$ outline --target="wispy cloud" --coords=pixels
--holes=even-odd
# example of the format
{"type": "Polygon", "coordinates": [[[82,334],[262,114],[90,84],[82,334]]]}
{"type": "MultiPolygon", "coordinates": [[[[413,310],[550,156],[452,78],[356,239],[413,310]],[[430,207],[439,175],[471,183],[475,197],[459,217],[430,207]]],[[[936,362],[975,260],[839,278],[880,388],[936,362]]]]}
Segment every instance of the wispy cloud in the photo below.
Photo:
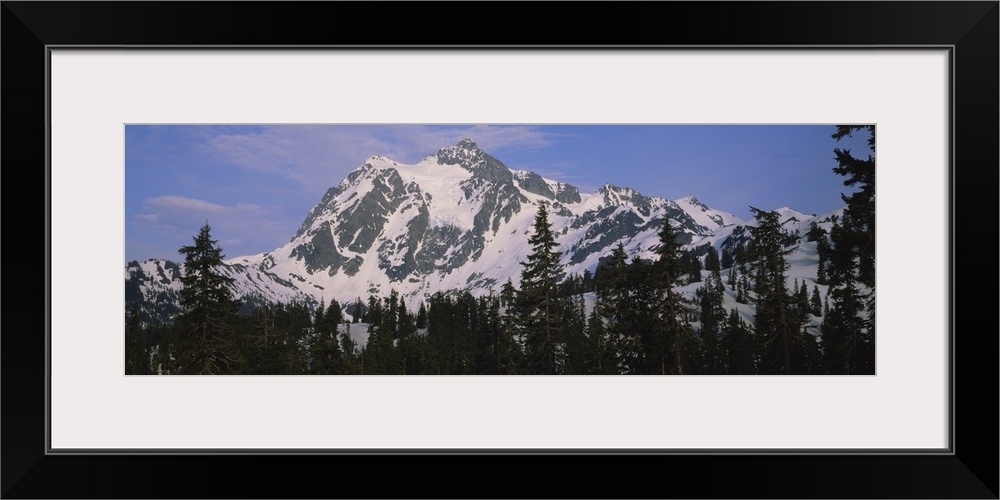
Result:
{"type": "Polygon", "coordinates": [[[151,208],[163,210],[170,210],[209,213],[220,213],[226,211],[228,207],[199,200],[180,196],[168,195],[166,196],[156,197],[145,200],[145,205],[151,208]]]}
{"type": "Polygon", "coordinates": [[[550,144],[550,135],[529,126],[426,126],[402,125],[347,126],[302,125],[298,126],[271,126],[257,127],[244,133],[228,129],[207,139],[204,144],[207,153],[219,161],[249,170],[279,175],[306,186],[327,183],[324,188],[335,184],[369,157],[376,154],[386,155],[404,163],[414,163],[443,147],[454,144],[465,137],[470,137],[486,151],[491,152],[511,148],[527,149],[543,147],[550,144]]]}
{"type": "MultiPolygon", "coordinates": [[[[286,240],[292,234],[287,234],[289,225],[294,227],[294,222],[273,207],[250,204],[241,204],[226,206],[202,200],[172,195],[145,199],[143,205],[143,213],[133,215],[131,220],[134,230],[160,235],[178,247],[188,243],[201,225],[207,222],[212,227],[213,237],[217,239],[227,255],[234,256],[261,252],[273,249],[274,242],[286,240]]],[[[176,254],[176,247],[160,249],[164,254],[156,257],[171,258],[176,254]]]]}

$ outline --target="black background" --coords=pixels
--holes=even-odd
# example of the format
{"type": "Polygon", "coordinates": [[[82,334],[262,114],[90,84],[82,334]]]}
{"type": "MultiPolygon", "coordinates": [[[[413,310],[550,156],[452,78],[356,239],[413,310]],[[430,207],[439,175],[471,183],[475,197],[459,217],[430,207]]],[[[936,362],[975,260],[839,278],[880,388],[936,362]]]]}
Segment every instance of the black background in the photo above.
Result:
{"type": "MultiPolygon", "coordinates": [[[[5,191],[3,260],[6,282],[2,339],[2,493],[4,498],[139,498],[452,497],[469,498],[588,497],[611,498],[998,498],[998,353],[996,229],[998,210],[998,109],[998,24],[998,2],[860,2],[556,3],[543,9],[539,3],[248,3],[2,2],[2,25],[2,162],[5,191]],[[547,454],[265,455],[148,454],[45,455],[45,355],[47,280],[39,279],[47,264],[45,66],[47,45],[249,45],[620,45],[931,46],[954,46],[954,101],[953,250],[954,454],[918,455],[834,454],[800,455],[551,455],[547,454]]],[[[844,72],[844,85],[864,85],[865,76],[844,72]]],[[[524,416],[543,426],[561,425],[526,410],[524,416]]]]}

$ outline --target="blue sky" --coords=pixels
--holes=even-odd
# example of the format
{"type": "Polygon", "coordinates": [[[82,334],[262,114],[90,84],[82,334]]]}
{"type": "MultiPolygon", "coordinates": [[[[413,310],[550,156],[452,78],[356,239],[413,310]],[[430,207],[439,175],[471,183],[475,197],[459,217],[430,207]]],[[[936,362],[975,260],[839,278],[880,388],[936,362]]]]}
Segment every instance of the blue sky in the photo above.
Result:
{"type": "Polygon", "coordinates": [[[677,199],[691,193],[708,206],[749,219],[749,205],[768,210],[787,206],[806,213],[820,214],[843,206],[840,195],[851,191],[834,172],[833,148],[849,148],[857,157],[868,155],[864,133],[838,142],[830,137],[836,128],[831,125],[574,125],[552,126],[298,125],[127,125],[125,131],[125,261],[155,258],[179,259],[178,247],[188,244],[206,220],[228,258],[271,251],[287,242],[322,195],[370,156],[380,153],[402,163],[413,163],[467,136],[512,169],[532,170],[545,177],[577,185],[582,192],[592,192],[604,182],[635,189],[646,195],[677,199]]]}

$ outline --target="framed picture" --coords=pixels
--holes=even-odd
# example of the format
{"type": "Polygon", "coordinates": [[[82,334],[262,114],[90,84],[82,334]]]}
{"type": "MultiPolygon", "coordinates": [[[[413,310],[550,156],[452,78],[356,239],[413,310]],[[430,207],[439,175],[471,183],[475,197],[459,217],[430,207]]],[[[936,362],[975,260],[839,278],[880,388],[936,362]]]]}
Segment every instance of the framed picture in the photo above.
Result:
{"type": "MultiPolygon", "coordinates": [[[[569,458],[588,477],[608,477],[577,486],[554,480],[528,496],[853,497],[916,496],[997,498],[997,467],[976,457],[996,456],[996,429],[975,425],[970,415],[996,416],[996,402],[970,390],[996,381],[995,336],[964,333],[997,329],[959,307],[990,291],[977,283],[993,263],[961,246],[986,207],[995,211],[997,162],[997,3],[655,4],[672,15],[651,17],[651,5],[579,5],[580,16],[624,21],[607,25],[626,46],[495,45],[486,39],[461,46],[368,46],[373,26],[425,44],[438,41],[400,11],[375,3],[332,7],[332,18],[313,4],[109,4],[7,2],[3,11],[7,103],[48,96],[29,109],[5,105],[5,166],[36,167],[46,186],[45,207],[25,211],[44,221],[16,222],[44,248],[7,256],[47,271],[39,294],[9,301],[10,310],[36,311],[46,319],[38,335],[4,335],[4,496],[298,496],[297,487],[279,479],[310,460],[351,473],[362,463],[420,476],[477,455],[491,455],[481,471],[461,472],[494,487],[462,496],[527,496],[515,485],[488,481],[498,472],[569,458]],[[879,326],[877,374],[859,377],[496,378],[458,377],[123,377],[122,370],[123,155],[126,127],[138,124],[283,124],[875,124],[879,134],[879,326]],[[623,487],[621,476],[637,464],[678,471],[679,477],[657,475],[623,487]],[[723,23],[695,34],[679,20],[714,13],[723,23]],[[248,455],[267,471],[253,485],[242,481],[248,455]],[[380,19],[328,35],[319,18],[340,26],[348,19],[380,19]],[[286,17],[297,21],[271,30],[260,29],[286,17]],[[210,491],[195,489],[205,479],[217,485],[210,491]],[[658,41],[636,35],[664,31],[658,41]]],[[[414,496],[410,487],[352,485],[347,496],[414,496]]],[[[547,20],[510,11],[496,15],[524,27],[545,27],[547,20]]],[[[421,14],[460,25],[466,18],[441,5],[421,14]]],[[[587,38],[568,27],[567,39],[587,38]]]]}

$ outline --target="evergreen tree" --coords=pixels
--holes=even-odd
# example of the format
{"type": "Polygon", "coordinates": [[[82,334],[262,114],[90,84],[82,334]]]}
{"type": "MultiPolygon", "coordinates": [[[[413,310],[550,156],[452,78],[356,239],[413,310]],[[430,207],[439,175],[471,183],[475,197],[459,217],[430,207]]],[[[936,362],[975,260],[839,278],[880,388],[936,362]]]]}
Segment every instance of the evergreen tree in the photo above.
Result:
{"type": "Polygon", "coordinates": [[[340,303],[335,299],[333,299],[327,308],[325,315],[326,320],[332,325],[338,325],[344,322],[343,313],[340,303]]]}
{"type": "Polygon", "coordinates": [[[754,339],[749,326],[742,319],[736,309],[731,309],[726,321],[720,341],[720,357],[723,361],[722,372],[731,375],[748,375],[757,373],[754,339]]]}
{"type": "Polygon", "coordinates": [[[600,312],[602,308],[600,298],[589,316],[586,327],[586,351],[587,373],[600,375],[619,374],[618,348],[616,340],[605,325],[605,319],[600,312]]]}
{"type": "Polygon", "coordinates": [[[322,301],[317,310],[314,325],[315,332],[310,347],[311,355],[310,372],[317,374],[344,374],[344,362],[339,339],[339,327],[343,320],[337,301],[333,300],[330,305],[324,308],[322,301]]]}
{"type": "Polygon", "coordinates": [[[690,257],[687,263],[688,283],[696,283],[702,281],[701,273],[702,269],[702,265],[699,258],[689,252],[684,253],[690,257]]]}
{"type": "Polygon", "coordinates": [[[818,316],[822,316],[822,303],[820,297],[818,286],[814,285],[812,294],[810,300],[810,311],[813,315],[818,316]]]}
{"type": "Polygon", "coordinates": [[[744,273],[742,273],[737,283],[736,294],[735,300],[739,303],[744,304],[749,304],[749,292],[751,288],[748,276],[744,273]]]}
{"type": "Polygon", "coordinates": [[[477,364],[479,368],[478,373],[494,375],[514,374],[514,341],[511,330],[506,328],[501,313],[501,298],[492,294],[487,297],[482,297],[478,300],[480,325],[478,332],[477,364]]]}
{"type": "Polygon", "coordinates": [[[655,271],[658,301],[657,310],[656,339],[649,354],[652,362],[652,373],[665,374],[684,374],[684,350],[690,347],[693,340],[690,329],[690,324],[683,318],[688,312],[682,295],[677,291],[678,279],[682,271],[677,259],[681,253],[681,245],[677,241],[677,233],[669,219],[665,217],[663,226],[659,234],[660,245],[657,250],[658,259],[655,265],[655,271]]]}
{"type": "Polygon", "coordinates": [[[511,355],[509,372],[512,374],[519,373],[523,370],[525,364],[523,343],[519,328],[519,317],[518,292],[513,285],[512,281],[509,277],[502,287],[499,297],[499,304],[501,308],[500,324],[501,334],[510,340],[510,355],[511,355]]]}
{"type": "Polygon", "coordinates": [[[425,375],[436,374],[438,371],[435,354],[427,336],[417,334],[415,333],[401,335],[398,344],[397,349],[404,374],[425,375]]]}
{"type": "Polygon", "coordinates": [[[564,340],[565,350],[564,369],[563,373],[572,375],[587,374],[589,369],[589,364],[587,358],[586,317],[584,300],[582,294],[575,294],[560,301],[561,332],[564,340]]]}
{"type": "Polygon", "coordinates": [[[407,310],[403,299],[401,297],[397,306],[396,323],[396,333],[397,338],[402,338],[408,335],[415,333],[416,329],[413,318],[407,310]]]}
{"type": "Polygon", "coordinates": [[[818,265],[817,270],[816,283],[821,284],[827,284],[826,267],[827,260],[829,260],[830,248],[825,235],[817,239],[818,265]]]}
{"type": "Polygon", "coordinates": [[[833,242],[838,246],[848,243],[852,246],[858,257],[857,277],[862,284],[873,290],[875,282],[875,233],[876,229],[875,206],[875,126],[850,125],[852,126],[838,126],[837,131],[831,136],[838,141],[846,136],[850,136],[854,131],[863,130],[868,133],[867,143],[871,152],[866,159],[854,158],[849,150],[837,148],[833,149],[839,166],[832,168],[836,174],[847,177],[844,186],[856,187],[857,191],[850,196],[842,195],[843,200],[848,204],[844,214],[843,226],[848,229],[846,238],[833,242]]]}
{"type": "Polygon", "coordinates": [[[362,322],[365,323],[378,325],[382,323],[383,313],[382,301],[373,295],[369,295],[366,311],[362,317],[362,322]]]}
{"type": "Polygon", "coordinates": [[[751,254],[755,271],[755,329],[761,354],[761,372],[768,374],[777,373],[792,374],[791,343],[793,325],[789,313],[790,298],[787,289],[785,272],[787,268],[783,246],[784,235],[778,213],[765,211],[750,207],[755,216],[757,227],[751,227],[752,243],[751,254]]]}
{"type": "Polygon", "coordinates": [[[363,315],[362,311],[363,309],[361,297],[357,297],[355,302],[353,306],[352,315],[352,323],[360,323],[361,319],[363,315]]]}
{"type": "Polygon", "coordinates": [[[827,234],[826,230],[819,227],[815,220],[810,223],[810,228],[807,234],[806,242],[817,242],[827,234]]]}
{"type": "Polygon", "coordinates": [[[243,345],[243,355],[247,365],[242,374],[270,375],[297,374],[299,368],[295,362],[297,358],[289,332],[287,314],[283,324],[277,324],[277,311],[284,310],[285,306],[279,303],[274,305],[274,312],[270,306],[260,305],[253,310],[249,334],[244,334],[243,345]]]}
{"type": "Polygon", "coordinates": [[[652,262],[647,261],[635,254],[626,269],[624,279],[625,293],[623,294],[624,304],[619,311],[621,315],[620,331],[625,338],[622,344],[623,358],[627,360],[629,368],[625,373],[642,374],[657,374],[662,372],[660,358],[663,353],[668,350],[661,326],[662,301],[663,291],[656,265],[652,262]]]}
{"type": "Polygon", "coordinates": [[[844,186],[855,187],[856,191],[851,196],[841,195],[847,205],[842,218],[835,222],[830,234],[829,264],[825,278],[830,287],[827,296],[833,301],[829,313],[824,314],[823,337],[825,363],[830,373],[873,374],[875,368],[875,181],[875,126],[838,126],[832,137],[838,140],[860,130],[867,132],[870,153],[866,159],[855,158],[847,149],[834,148],[838,166],[833,168],[834,173],[845,177],[844,186]]]}
{"type": "Polygon", "coordinates": [[[380,324],[383,330],[390,338],[394,339],[398,338],[399,332],[398,322],[400,305],[399,304],[399,293],[394,289],[392,289],[389,296],[383,299],[384,301],[383,312],[380,324]]]}
{"type": "Polygon", "coordinates": [[[149,336],[151,340],[152,349],[152,364],[151,368],[153,373],[161,375],[177,373],[176,331],[173,325],[160,325],[148,329],[149,336]]]}
{"type": "Polygon", "coordinates": [[[794,303],[795,311],[800,318],[804,321],[809,311],[809,298],[805,280],[802,280],[801,287],[796,277],[793,286],[793,291],[795,292],[794,299],[794,303]]]}
{"type": "Polygon", "coordinates": [[[475,316],[475,299],[467,292],[458,293],[454,299],[443,292],[436,292],[430,299],[430,305],[428,309],[428,336],[435,353],[438,368],[441,374],[476,374],[476,365],[473,354],[474,348],[474,330],[477,326],[475,316]]]}
{"type": "Polygon", "coordinates": [[[712,271],[720,272],[722,268],[719,255],[714,245],[709,245],[705,258],[705,262],[704,269],[711,272],[712,271]]]}
{"type": "Polygon", "coordinates": [[[423,329],[427,327],[427,310],[424,302],[421,300],[416,318],[416,323],[415,325],[417,329],[423,329]]]}
{"type": "Polygon", "coordinates": [[[341,351],[343,355],[344,374],[362,374],[362,366],[357,347],[357,343],[353,339],[351,333],[352,323],[346,323],[344,330],[340,336],[341,351]]]}
{"type": "Polygon", "coordinates": [[[589,269],[585,269],[583,275],[581,284],[583,288],[583,292],[591,292],[595,291],[594,285],[593,276],[589,269]]]}
{"type": "Polygon", "coordinates": [[[630,329],[629,318],[634,316],[631,312],[631,287],[629,275],[628,257],[621,242],[613,249],[606,262],[599,267],[595,277],[598,299],[596,310],[602,321],[601,329],[610,341],[610,346],[616,349],[616,354],[613,358],[617,364],[614,372],[627,373],[639,373],[639,362],[641,354],[641,346],[638,339],[638,332],[630,329]]]}
{"type": "Polygon", "coordinates": [[[720,267],[723,269],[731,269],[734,263],[733,254],[728,245],[723,247],[721,256],[720,261],[720,267]]]}
{"type": "Polygon", "coordinates": [[[792,288],[788,290],[785,272],[788,266],[785,257],[791,250],[784,250],[786,234],[781,228],[778,212],[767,212],[751,207],[759,226],[751,228],[752,242],[751,255],[755,272],[754,301],[756,305],[755,320],[755,330],[760,354],[758,368],[762,374],[804,374],[819,372],[819,347],[815,337],[806,330],[808,318],[808,293],[796,280],[792,288]]]}
{"type": "Polygon", "coordinates": [[[147,346],[146,337],[142,324],[139,320],[139,307],[137,302],[130,302],[126,309],[125,340],[125,375],[145,375],[150,374],[150,361],[149,350],[147,346]]]}
{"type": "Polygon", "coordinates": [[[700,302],[700,310],[699,321],[701,325],[699,333],[702,341],[701,358],[701,367],[705,373],[718,373],[723,367],[720,351],[720,338],[726,317],[726,312],[723,307],[724,291],[724,286],[718,271],[712,271],[709,275],[704,286],[698,289],[696,293],[700,302]]]}
{"type": "Polygon", "coordinates": [[[402,373],[402,367],[396,349],[392,333],[385,328],[385,324],[381,325],[368,323],[368,340],[361,354],[363,373],[373,375],[394,375],[402,373]]]}
{"type": "Polygon", "coordinates": [[[185,255],[184,273],[181,277],[181,304],[183,311],[176,319],[178,359],[178,372],[184,374],[227,374],[238,373],[241,368],[234,330],[235,316],[241,304],[233,298],[230,286],[234,280],[221,273],[224,255],[211,236],[211,229],[206,221],[194,239],[194,245],[180,247],[179,252],[185,255]]]}
{"type": "Polygon", "coordinates": [[[287,365],[285,373],[292,374],[308,373],[310,356],[309,347],[310,337],[313,332],[313,317],[307,304],[298,300],[294,300],[286,304],[278,304],[274,312],[274,322],[275,328],[283,332],[286,336],[286,361],[287,365]]]}
{"type": "Polygon", "coordinates": [[[555,250],[557,246],[547,216],[546,204],[542,202],[539,206],[533,229],[535,233],[528,239],[532,249],[526,261],[522,262],[521,287],[521,300],[523,307],[522,325],[526,350],[528,374],[556,374],[562,362],[560,358],[560,326],[559,309],[556,293],[557,280],[561,272],[559,261],[561,253],[555,250]]]}

